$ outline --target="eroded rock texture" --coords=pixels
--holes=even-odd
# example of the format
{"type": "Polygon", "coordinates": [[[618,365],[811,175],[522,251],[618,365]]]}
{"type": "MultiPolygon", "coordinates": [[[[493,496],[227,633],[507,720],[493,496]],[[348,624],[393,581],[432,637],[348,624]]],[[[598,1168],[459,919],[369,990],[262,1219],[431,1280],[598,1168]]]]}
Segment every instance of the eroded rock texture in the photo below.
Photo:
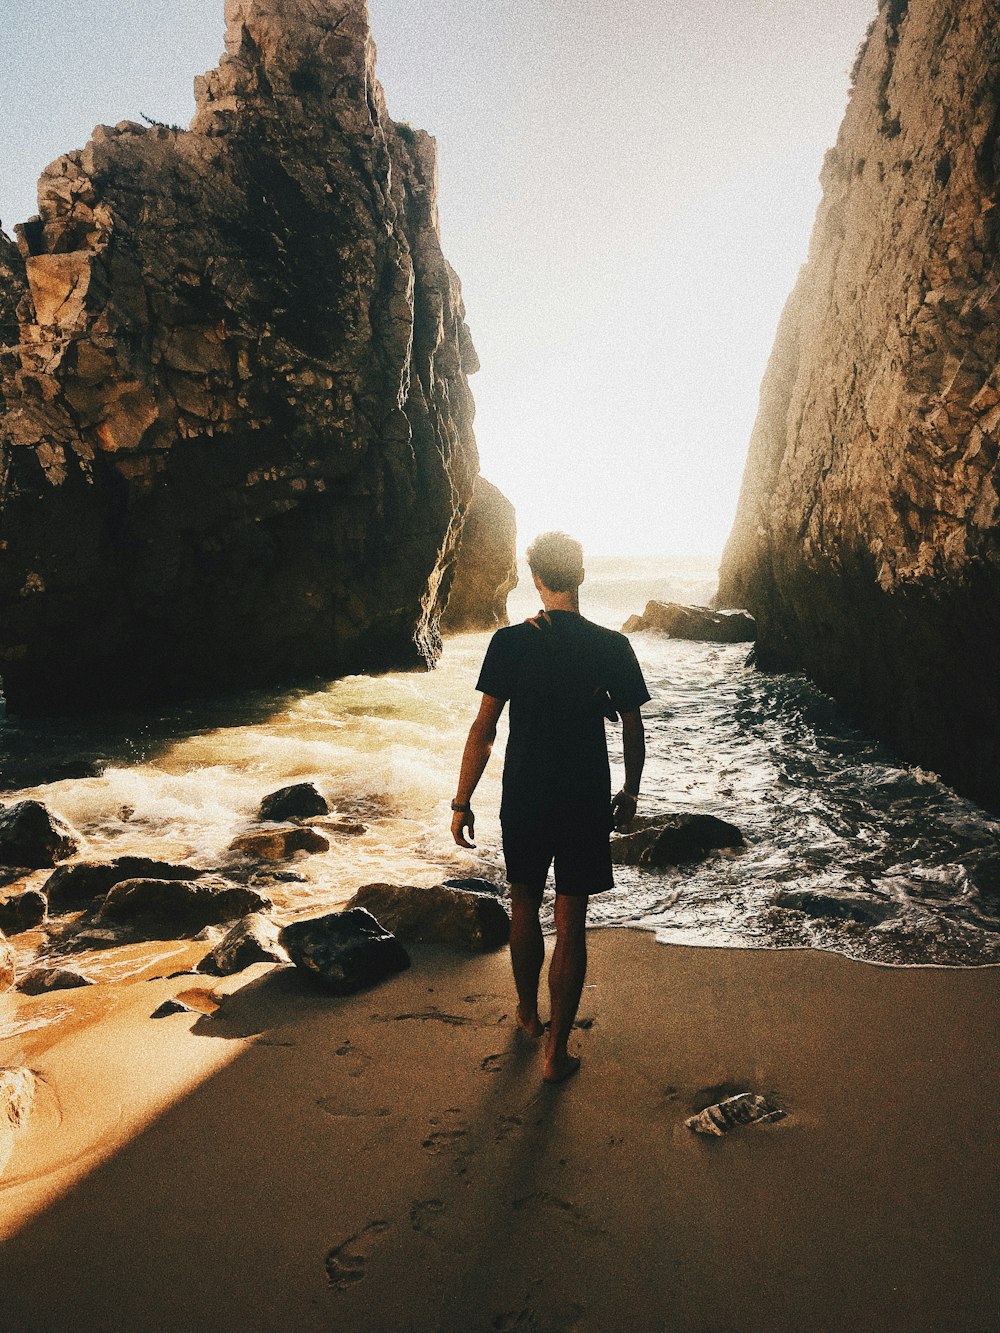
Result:
{"type": "Polygon", "coordinates": [[[437,623],[478,465],[466,375],[477,367],[456,277],[441,253],[437,224],[435,144],[427,135],[388,119],[363,0],[226,0],[226,51],[217,70],[196,81],[197,111],[189,131],[127,123],[97,129],[87,147],[55,161],[40,182],[40,217],[19,229],[35,316],[22,324],[18,364],[6,375],[6,483],[0,540],[0,676],[14,708],[44,710],[404,664],[436,651],[437,623]]]}
{"type": "Polygon", "coordinates": [[[513,504],[493,485],[480,476],[476,479],[472,501],[466,515],[451,593],[441,623],[446,632],[492,630],[508,624],[507,598],[518,582],[516,558],[516,517],[513,504]]]}
{"type": "Polygon", "coordinates": [[[758,622],[758,661],[767,667],[803,667],[905,756],[922,762],[991,806],[1000,808],[1000,566],[997,452],[1000,421],[1000,264],[997,203],[1000,160],[1000,17],[994,0],[884,0],[858,63],[855,88],[836,147],[828,154],[810,255],[785,311],[762,391],[738,516],[722,566],[719,604],[749,607],[758,622]]]}

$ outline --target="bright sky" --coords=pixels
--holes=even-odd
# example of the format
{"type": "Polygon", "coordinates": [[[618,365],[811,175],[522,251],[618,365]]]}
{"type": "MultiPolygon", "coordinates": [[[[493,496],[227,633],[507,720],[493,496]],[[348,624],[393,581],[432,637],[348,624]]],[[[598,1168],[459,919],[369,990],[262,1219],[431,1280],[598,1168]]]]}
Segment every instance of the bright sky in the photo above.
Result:
{"type": "MultiPolygon", "coordinates": [[[[473,381],[482,469],[516,503],[522,545],[544,528],[561,527],[579,536],[592,553],[718,553],[731,525],[761,378],[781,309],[804,257],[819,195],[818,172],[843,115],[851,63],[877,0],[369,0],[381,76],[392,116],[431,131],[440,143],[443,247],[463,281],[468,317],[483,367],[473,381]]],[[[192,77],[214,65],[221,51],[223,0],[91,0],[83,7],[57,0],[5,0],[0,37],[0,216],[7,231],[35,211],[34,182],[48,160],[85,142],[93,126],[141,115],[186,124],[193,110],[192,77]]]]}

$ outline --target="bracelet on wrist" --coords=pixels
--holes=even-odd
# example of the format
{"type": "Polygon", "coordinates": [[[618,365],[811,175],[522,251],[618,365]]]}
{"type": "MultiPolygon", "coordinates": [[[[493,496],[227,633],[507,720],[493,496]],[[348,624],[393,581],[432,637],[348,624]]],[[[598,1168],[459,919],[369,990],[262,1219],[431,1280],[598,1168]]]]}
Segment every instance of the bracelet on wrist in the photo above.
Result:
{"type": "Polygon", "coordinates": [[[471,802],[467,802],[463,803],[456,800],[452,800],[451,805],[451,811],[457,813],[471,813],[471,802]]]}

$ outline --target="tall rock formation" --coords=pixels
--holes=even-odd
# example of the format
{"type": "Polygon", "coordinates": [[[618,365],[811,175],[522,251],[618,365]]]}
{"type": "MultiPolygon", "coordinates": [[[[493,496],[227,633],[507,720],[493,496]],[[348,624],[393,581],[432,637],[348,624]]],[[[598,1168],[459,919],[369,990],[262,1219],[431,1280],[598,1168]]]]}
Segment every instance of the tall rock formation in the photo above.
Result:
{"type": "Polygon", "coordinates": [[[802,667],[904,755],[932,768],[995,809],[1000,807],[1000,484],[997,465],[1000,417],[1000,17],[996,0],[884,0],[859,57],[851,100],[839,137],[822,170],[823,196],[807,261],[785,311],[764,383],[738,514],[721,569],[720,605],[746,605],[758,620],[758,659],[764,667],[802,667]]]}
{"type": "Polygon", "coordinates": [[[410,663],[436,651],[438,622],[478,465],[467,377],[477,366],[456,277],[442,255],[438,234],[435,141],[387,116],[364,0],[226,0],[226,51],[217,70],[196,81],[196,114],[189,130],[127,123],[97,129],[87,147],[56,160],[39,182],[39,217],[18,229],[34,311],[23,304],[17,363],[3,377],[8,410],[0,425],[4,486],[0,524],[0,676],[11,707],[45,711],[410,663]]]}
{"type": "Polygon", "coordinates": [[[493,485],[480,475],[476,480],[472,500],[466,515],[454,577],[447,606],[441,620],[442,630],[448,634],[491,629],[508,625],[507,596],[518,583],[516,556],[516,518],[513,504],[493,485]]]}

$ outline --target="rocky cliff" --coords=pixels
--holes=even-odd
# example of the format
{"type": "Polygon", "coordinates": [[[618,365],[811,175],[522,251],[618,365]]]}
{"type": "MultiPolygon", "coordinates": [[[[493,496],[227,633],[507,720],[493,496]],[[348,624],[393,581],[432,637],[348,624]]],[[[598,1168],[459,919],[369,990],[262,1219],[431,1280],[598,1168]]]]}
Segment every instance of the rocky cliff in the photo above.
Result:
{"type": "Polygon", "coordinates": [[[476,479],[472,501],[467,512],[453,581],[447,607],[441,621],[442,630],[453,633],[494,629],[508,624],[507,596],[518,583],[516,556],[516,519],[514,507],[496,487],[481,476],[476,479]]]}
{"type": "Polygon", "coordinates": [[[783,318],[766,376],[737,519],[721,568],[720,605],[746,605],[758,620],[758,659],[764,667],[802,667],[907,757],[919,761],[995,808],[1000,807],[1000,484],[997,467],[1000,414],[1000,216],[996,207],[1000,164],[1000,15],[994,0],[884,0],[858,60],[851,100],[836,146],[827,156],[822,175],[823,194],[809,254],[783,318]]]}
{"type": "Polygon", "coordinates": [[[129,123],[97,128],[89,144],[49,166],[39,185],[39,217],[17,229],[34,311],[23,302],[18,354],[3,376],[7,410],[0,427],[5,481],[0,536],[0,676],[11,707],[40,711],[405,664],[434,653],[466,504],[478,469],[467,375],[477,367],[456,277],[442,255],[437,224],[435,144],[426,134],[391,122],[379,84],[364,0],[226,0],[226,50],[217,70],[196,81],[196,113],[189,130],[129,123]]]}

